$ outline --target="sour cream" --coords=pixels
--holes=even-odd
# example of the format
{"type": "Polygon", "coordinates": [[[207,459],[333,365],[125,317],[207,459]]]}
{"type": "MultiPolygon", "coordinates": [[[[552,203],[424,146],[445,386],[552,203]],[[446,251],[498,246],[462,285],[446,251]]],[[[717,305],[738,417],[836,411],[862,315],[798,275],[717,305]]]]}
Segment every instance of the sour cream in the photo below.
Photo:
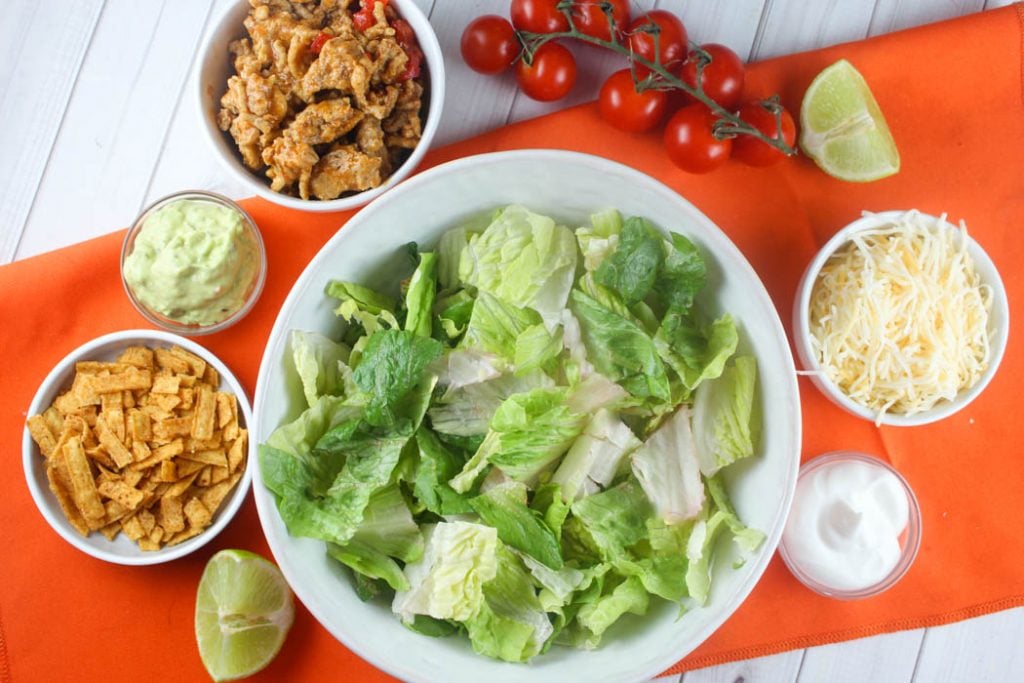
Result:
{"type": "Polygon", "coordinates": [[[900,538],[908,526],[910,506],[906,490],[900,479],[882,464],[863,459],[835,459],[806,470],[798,482],[793,505],[783,536],[787,561],[814,582],[837,591],[860,591],[876,585],[886,579],[899,563],[903,554],[900,538]]]}

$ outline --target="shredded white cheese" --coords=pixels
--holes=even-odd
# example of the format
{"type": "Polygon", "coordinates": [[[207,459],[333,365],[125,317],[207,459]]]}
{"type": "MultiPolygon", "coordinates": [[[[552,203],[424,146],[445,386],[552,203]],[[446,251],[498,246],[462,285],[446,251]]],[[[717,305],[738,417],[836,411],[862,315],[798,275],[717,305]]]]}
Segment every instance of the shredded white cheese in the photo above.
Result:
{"type": "Polygon", "coordinates": [[[810,299],[811,347],[824,372],[850,398],[876,412],[876,423],[887,412],[906,415],[922,412],[976,384],[991,360],[988,319],[992,303],[992,289],[981,282],[967,249],[966,226],[961,222],[959,230],[945,228],[945,214],[936,223],[912,210],[890,224],[858,233],[827,260],[816,280],[810,299]]]}

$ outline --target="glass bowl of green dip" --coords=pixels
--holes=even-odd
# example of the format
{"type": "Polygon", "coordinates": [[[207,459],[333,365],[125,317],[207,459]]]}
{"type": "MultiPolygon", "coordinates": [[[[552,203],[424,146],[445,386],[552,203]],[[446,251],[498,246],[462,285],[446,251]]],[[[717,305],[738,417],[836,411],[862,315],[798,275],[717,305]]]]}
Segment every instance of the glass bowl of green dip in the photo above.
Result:
{"type": "Polygon", "coordinates": [[[192,190],[166,196],[144,209],[127,233],[121,251],[121,276],[126,293],[140,314],[156,326],[182,335],[201,335],[220,331],[239,321],[252,309],[263,289],[267,266],[265,247],[257,226],[245,210],[229,199],[211,192],[192,190]]]}

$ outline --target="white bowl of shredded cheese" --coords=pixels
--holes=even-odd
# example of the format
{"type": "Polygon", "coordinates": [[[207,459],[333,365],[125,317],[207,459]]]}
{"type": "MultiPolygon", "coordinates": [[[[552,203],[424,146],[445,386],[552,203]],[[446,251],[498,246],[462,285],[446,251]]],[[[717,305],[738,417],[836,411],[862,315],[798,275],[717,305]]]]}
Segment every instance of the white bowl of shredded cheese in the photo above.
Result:
{"type": "Polygon", "coordinates": [[[944,215],[938,218],[914,210],[867,213],[838,232],[815,256],[802,277],[794,304],[794,332],[797,355],[816,386],[837,405],[878,425],[913,426],[934,422],[957,412],[977,397],[995,374],[1007,344],[1009,314],[1006,291],[991,259],[967,233],[965,224],[951,225],[944,215]]]}

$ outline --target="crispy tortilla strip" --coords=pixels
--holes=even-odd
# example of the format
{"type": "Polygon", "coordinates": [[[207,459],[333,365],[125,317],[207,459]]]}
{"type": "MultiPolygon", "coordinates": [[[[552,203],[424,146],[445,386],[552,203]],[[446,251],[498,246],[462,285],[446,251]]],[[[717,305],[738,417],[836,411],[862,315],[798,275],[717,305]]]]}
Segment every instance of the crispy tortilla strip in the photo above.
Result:
{"type": "Polygon", "coordinates": [[[241,467],[245,460],[246,455],[247,437],[247,430],[240,430],[240,434],[232,443],[228,451],[228,466],[231,472],[235,472],[241,467]]]}
{"type": "Polygon", "coordinates": [[[105,511],[95,484],[90,466],[79,436],[69,438],[62,449],[62,453],[64,458],[71,484],[71,489],[76,505],[89,525],[105,516],[105,511]]]}
{"type": "Polygon", "coordinates": [[[197,392],[194,420],[191,431],[191,436],[195,439],[208,439],[212,437],[214,431],[216,412],[216,397],[214,392],[209,386],[201,385],[197,392]]]}
{"type": "Polygon", "coordinates": [[[87,428],[87,424],[81,417],[75,416],[68,416],[64,422],[64,429],[58,438],[55,448],[55,453],[59,454],[69,438],[75,436],[82,438],[87,428]]]}
{"type": "Polygon", "coordinates": [[[70,412],[64,417],[80,417],[85,423],[91,427],[95,427],[96,422],[98,418],[98,406],[94,405],[89,405],[70,412]]]}
{"type": "Polygon", "coordinates": [[[153,528],[155,528],[156,524],[154,515],[149,511],[145,509],[138,511],[136,516],[141,524],[145,534],[147,535],[152,532],[153,528]]]}
{"type": "Polygon", "coordinates": [[[97,422],[97,434],[100,444],[104,447],[119,469],[125,467],[134,462],[134,458],[132,454],[110,427],[106,415],[101,415],[97,422]]]}
{"type": "Polygon", "coordinates": [[[205,465],[203,469],[199,473],[199,475],[196,481],[196,485],[200,487],[207,487],[211,485],[212,474],[211,470],[213,466],[209,465],[205,465]]]}
{"type": "Polygon", "coordinates": [[[168,369],[175,374],[191,374],[191,367],[185,359],[164,348],[155,348],[154,353],[157,367],[164,369],[168,369]]]}
{"type": "Polygon", "coordinates": [[[178,395],[180,399],[180,407],[182,410],[186,410],[194,408],[195,402],[195,392],[194,388],[188,387],[182,387],[179,391],[178,395]]]}
{"type": "Polygon", "coordinates": [[[205,371],[202,376],[203,381],[215,389],[220,386],[220,376],[217,370],[213,366],[208,364],[205,371]]]}
{"type": "Polygon", "coordinates": [[[136,463],[143,461],[150,457],[151,453],[151,450],[147,443],[135,440],[132,444],[132,451],[134,459],[136,463]]]}
{"type": "Polygon", "coordinates": [[[100,494],[112,500],[116,501],[122,506],[130,510],[134,510],[142,504],[144,497],[144,492],[127,485],[122,481],[105,481],[101,482],[98,489],[100,494]]]}
{"type": "Polygon", "coordinates": [[[218,449],[214,450],[204,450],[193,452],[181,452],[181,458],[211,465],[228,467],[228,461],[226,453],[223,449],[218,449]]]}
{"type": "Polygon", "coordinates": [[[199,379],[192,375],[180,375],[180,386],[183,388],[194,388],[198,380],[199,379]]]}
{"type": "Polygon", "coordinates": [[[151,450],[151,455],[146,459],[132,463],[129,467],[130,470],[141,471],[145,471],[162,462],[170,459],[181,454],[184,449],[184,443],[180,438],[151,450]]]}
{"type": "Polygon", "coordinates": [[[178,478],[179,480],[199,471],[206,466],[204,463],[179,458],[175,460],[178,478]]]}
{"type": "Polygon", "coordinates": [[[50,427],[45,418],[41,415],[34,415],[28,419],[26,424],[29,432],[44,457],[49,458],[54,452],[56,446],[57,440],[56,436],[50,431],[50,427]]]}
{"type": "Polygon", "coordinates": [[[184,507],[184,513],[190,525],[202,528],[208,526],[212,519],[212,514],[199,498],[192,497],[188,500],[184,507]]]}
{"type": "Polygon", "coordinates": [[[158,406],[148,402],[141,404],[140,409],[149,416],[153,423],[160,423],[172,419],[173,415],[171,412],[164,410],[158,406]]]}
{"type": "Polygon", "coordinates": [[[101,417],[105,420],[108,426],[114,434],[127,448],[125,415],[122,408],[118,407],[101,413],[101,417]]]}
{"type": "Polygon", "coordinates": [[[176,394],[150,394],[149,405],[155,406],[169,415],[181,405],[181,398],[176,394]]]}
{"type": "Polygon", "coordinates": [[[155,468],[154,478],[158,481],[172,483],[178,480],[176,464],[173,460],[166,460],[159,463],[159,468],[155,468]]]}
{"type": "Polygon", "coordinates": [[[167,394],[177,394],[180,386],[180,376],[171,374],[166,371],[160,371],[154,378],[152,389],[152,393],[167,394]]]}
{"type": "Polygon", "coordinates": [[[88,536],[90,531],[89,526],[76,505],[71,491],[71,487],[63,457],[59,456],[52,458],[46,468],[46,472],[50,490],[55,496],[69,523],[83,536],[88,536]]]}
{"type": "Polygon", "coordinates": [[[149,389],[152,383],[152,374],[150,370],[132,367],[124,372],[114,375],[108,375],[84,376],[86,384],[83,390],[87,389],[98,395],[113,392],[118,392],[126,390],[149,389]]]}
{"type": "Polygon", "coordinates": [[[214,485],[224,481],[229,477],[230,473],[228,467],[213,466],[211,469],[210,484],[214,485]]]}
{"type": "Polygon", "coordinates": [[[122,473],[122,479],[128,486],[137,487],[144,475],[144,473],[140,471],[134,471],[130,469],[122,473]]]}
{"type": "Polygon", "coordinates": [[[171,536],[165,543],[166,546],[171,546],[179,544],[200,534],[205,529],[196,527],[190,527],[171,536]]]}
{"type": "Polygon", "coordinates": [[[241,478],[241,473],[234,473],[226,480],[210,487],[200,493],[200,498],[206,507],[210,510],[211,514],[215,514],[223,501],[241,478]]]}
{"type": "Polygon", "coordinates": [[[125,390],[127,391],[122,392],[122,403],[124,408],[127,409],[134,408],[136,403],[135,397],[132,391],[125,390]]]}
{"type": "Polygon", "coordinates": [[[180,497],[165,496],[160,500],[160,504],[157,516],[157,521],[164,529],[169,534],[173,534],[184,530],[186,526],[183,514],[183,506],[180,497]]]}
{"type": "Polygon", "coordinates": [[[190,372],[186,370],[186,374],[191,374],[197,377],[202,377],[207,367],[207,363],[202,359],[194,354],[178,346],[174,346],[170,349],[170,353],[186,361],[190,368],[190,372]]]}
{"type": "Polygon", "coordinates": [[[122,519],[121,527],[127,537],[134,541],[139,541],[146,533],[138,516],[138,514],[122,519]]]}
{"type": "Polygon", "coordinates": [[[217,407],[217,427],[223,430],[229,425],[233,423],[237,424],[237,401],[234,395],[224,392],[217,391],[216,395],[217,407]]]}
{"type": "Polygon", "coordinates": [[[117,522],[131,514],[133,511],[125,507],[115,500],[109,500],[104,503],[106,514],[105,520],[108,522],[117,522]]]}
{"type": "Polygon", "coordinates": [[[223,441],[221,432],[215,430],[213,436],[209,439],[194,439],[188,436],[185,440],[185,450],[189,452],[208,450],[216,450],[222,448],[223,441]]]}
{"type": "Polygon", "coordinates": [[[76,372],[84,374],[98,374],[103,373],[114,374],[126,371],[133,366],[120,362],[88,361],[80,361],[76,363],[76,372]]]}
{"type": "Polygon", "coordinates": [[[121,409],[123,406],[123,392],[119,391],[117,392],[102,394],[100,398],[101,413],[106,413],[115,409],[121,409]]]}
{"type": "Polygon", "coordinates": [[[128,411],[128,432],[131,437],[133,445],[137,442],[144,442],[149,441],[152,437],[152,425],[150,416],[141,410],[133,408],[128,411]]]}
{"type": "Polygon", "coordinates": [[[200,472],[196,471],[180,479],[169,487],[164,493],[164,497],[176,497],[180,498],[192,485],[200,472]]]}
{"type": "Polygon", "coordinates": [[[119,469],[117,465],[110,457],[105,448],[101,445],[94,445],[96,446],[86,447],[85,450],[86,456],[98,464],[111,470],[119,469]]]}
{"type": "Polygon", "coordinates": [[[60,434],[63,430],[64,419],[60,412],[56,408],[51,405],[42,414],[42,416],[48,426],[51,433],[56,436],[60,434]]]}
{"type": "Polygon", "coordinates": [[[156,422],[153,427],[153,432],[155,440],[165,443],[169,442],[180,436],[185,436],[189,435],[191,430],[193,421],[191,417],[180,417],[167,419],[160,422],[156,422]]]}
{"type": "Polygon", "coordinates": [[[100,528],[99,530],[109,541],[113,541],[120,532],[121,530],[121,525],[119,521],[114,521],[100,528]]]}
{"type": "Polygon", "coordinates": [[[148,536],[138,539],[138,545],[141,550],[149,552],[160,550],[160,546],[159,542],[154,541],[148,536]]]}
{"type": "Polygon", "coordinates": [[[125,349],[117,359],[118,363],[128,364],[142,369],[154,367],[154,355],[152,350],[142,346],[133,346],[125,349]]]}

